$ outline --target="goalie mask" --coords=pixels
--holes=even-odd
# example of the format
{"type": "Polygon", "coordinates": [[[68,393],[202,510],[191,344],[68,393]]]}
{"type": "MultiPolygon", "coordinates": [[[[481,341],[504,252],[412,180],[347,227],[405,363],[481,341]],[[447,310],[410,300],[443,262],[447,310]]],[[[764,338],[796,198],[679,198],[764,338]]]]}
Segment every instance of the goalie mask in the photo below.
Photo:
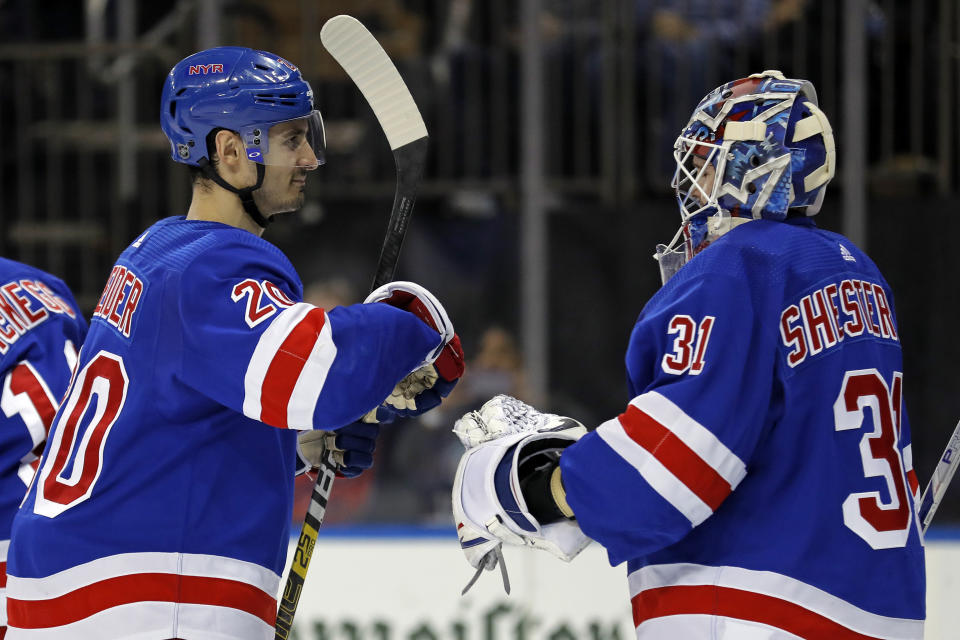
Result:
{"type": "Polygon", "coordinates": [[[784,78],[780,71],[766,71],[717,87],[701,101],[673,147],[677,166],[672,183],[680,209],[682,225],[668,245],[658,245],[656,256],[664,283],[691,258],[733,227],[754,219],[785,220],[790,209],[811,217],[820,210],[826,186],[835,173],[835,150],[832,130],[826,116],[818,107],[815,89],[809,81],[784,78]]]}

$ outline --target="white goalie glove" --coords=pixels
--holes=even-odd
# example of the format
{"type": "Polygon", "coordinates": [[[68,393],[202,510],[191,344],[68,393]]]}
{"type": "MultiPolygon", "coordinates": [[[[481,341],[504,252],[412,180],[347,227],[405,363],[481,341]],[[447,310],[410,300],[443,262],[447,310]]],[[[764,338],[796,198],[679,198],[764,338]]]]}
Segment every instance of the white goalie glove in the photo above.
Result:
{"type": "Polygon", "coordinates": [[[509,594],[509,585],[502,559],[501,544],[508,544],[543,549],[566,561],[572,560],[590,542],[573,519],[560,480],[558,462],[562,450],[575,442],[587,432],[584,426],[571,418],[542,413],[510,396],[498,395],[483,405],[479,411],[470,412],[456,422],[453,430],[467,449],[460,461],[454,483],[452,500],[459,541],[469,563],[477,570],[464,592],[470,588],[483,570],[492,570],[500,563],[506,589],[509,594]],[[536,487],[561,515],[558,520],[543,524],[532,514],[523,492],[538,475],[546,479],[536,487]]]}

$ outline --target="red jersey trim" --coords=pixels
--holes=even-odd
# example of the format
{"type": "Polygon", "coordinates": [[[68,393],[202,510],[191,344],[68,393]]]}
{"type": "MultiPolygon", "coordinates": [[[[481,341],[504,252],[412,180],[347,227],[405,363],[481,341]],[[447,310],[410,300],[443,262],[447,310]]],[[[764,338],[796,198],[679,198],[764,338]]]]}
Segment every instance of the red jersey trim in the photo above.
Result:
{"type": "Polygon", "coordinates": [[[276,616],[276,599],[253,585],[229,579],[159,573],[145,573],[114,577],[85,586],[58,597],[44,600],[23,600],[7,597],[8,625],[15,628],[32,629],[52,628],[73,623],[110,608],[142,601],[154,601],[226,607],[240,610],[255,616],[272,627],[276,616]]]}
{"type": "Polygon", "coordinates": [[[852,630],[831,619],[791,602],[771,596],[728,587],[695,585],[691,586],[672,586],[646,589],[631,599],[634,624],[638,626],[649,619],[675,615],[714,615],[760,623],[783,630],[803,638],[829,638],[833,640],[883,640],[875,636],[865,635],[852,630]]]}

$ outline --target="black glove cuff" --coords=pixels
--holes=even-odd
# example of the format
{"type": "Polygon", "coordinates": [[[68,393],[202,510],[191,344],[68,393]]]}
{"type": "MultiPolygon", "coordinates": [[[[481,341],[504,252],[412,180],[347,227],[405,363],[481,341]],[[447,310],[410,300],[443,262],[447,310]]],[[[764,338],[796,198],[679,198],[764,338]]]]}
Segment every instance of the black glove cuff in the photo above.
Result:
{"type": "Polygon", "coordinates": [[[567,519],[558,506],[553,497],[550,484],[553,472],[559,464],[555,461],[551,461],[538,467],[520,480],[520,488],[529,512],[534,516],[541,526],[567,519]]]}

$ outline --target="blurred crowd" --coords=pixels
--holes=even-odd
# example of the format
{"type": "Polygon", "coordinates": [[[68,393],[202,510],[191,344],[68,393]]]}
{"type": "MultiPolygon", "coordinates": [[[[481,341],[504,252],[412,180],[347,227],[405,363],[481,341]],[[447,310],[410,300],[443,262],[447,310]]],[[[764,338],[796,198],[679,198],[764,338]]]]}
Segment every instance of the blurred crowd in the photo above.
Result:
{"type": "MultiPolygon", "coordinates": [[[[644,302],[660,285],[652,247],[670,237],[679,221],[669,188],[673,140],[700,97],[723,81],[772,67],[813,81],[821,93],[821,105],[841,131],[843,3],[815,0],[626,0],[598,3],[586,0],[544,0],[540,23],[544,42],[550,263],[550,394],[536,398],[530,389],[519,336],[519,163],[520,3],[504,0],[355,0],[348,5],[330,0],[220,0],[218,17],[222,43],[262,48],[299,62],[315,89],[327,128],[328,164],[311,176],[305,209],[276,224],[264,236],[287,253],[304,278],[306,301],[328,308],[361,301],[370,282],[393,193],[394,167],[380,129],[355,89],[320,45],[318,32],[325,19],[346,10],[369,26],[398,65],[431,130],[431,156],[399,270],[402,278],[423,283],[444,302],[464,342],[468,372],[441,410],[383,429],[373,472],[337,484],[327,522],[448,522],[449,492],[461,446],[450,431],[454,420],[499,392],[513,395],[550,411],[575,415],[590,427],[617,414],[626,401],[622,357],[631,325],[644,302]]],[[[98,24],[102,41],[118,38],[118,0],[0,0],[0,84],[19,91],[0,90],[0,126],[21,133],[13,148],[32,152],[29,164],[19,152],[0,156],[0,184],[5,194],[0,221],[2,253],[55,271],[91,309],[113,260],[134,232],[158,217],[183,213],[188,178],[168,161],[155,116],[163,72],[197,46],[200,1],[135,2],[135,38],[144,48],[129,60],[133,73],[112,77],[66,55],[36,62],[10,48],[90,40],[90,24],[98,24]],[[134,192],[117,187],[116,143],[104,143],[116,108],[116,91],[125,82],[136,83],[136,179],[134,192]],[[53,142],[41,136],[44,121],[71,121],[78,135],[53,142]],[[53,223],[94,225],[89,236],[58,237],[53,223]],[[41,177],[56,169],[62,193],[54,194],[41,177]],[[94,172],[95,190],[72,166],[94,172]],[[56,77],[87,78],[60,87],[56,77]],[[50,212],[58,202],[67,212],[50,212]]],[[[958,349],[927,337],[960,310],[952,299],[931,308],[928,294],[951,272],[945,238],[912,237],[899,214],[910,202],[932,215],[926,227],[938,229],[948,198],[934,189],[938,149],[935,96],[913,93],[915,105],[896,98],[909,86],[925,88],[947,43],[915,42],[911,34],[935,32],[937,13],[906,2],[865,2],[870,122],[897,126],[870,139],[871,253],[906,300],[898,303],[911,386],[904,390],[914,419],[920,477],[927,477],[943,440],[935,430],[925,437],[922,423],[941,429],[960,410],[949,391],[957,382],[948,372],[958,349]],[[911,259],[909,245],[945,243],[924,266],[911,259]]],[[[839,230],[841,177],[820,217],[822,226],[839,230]]],[[[309,498],[309,485],[298,485],[297,521],[309,498]]],[[[954,168],[946,180],[949,193],[959,191],[954,168]]]]}

